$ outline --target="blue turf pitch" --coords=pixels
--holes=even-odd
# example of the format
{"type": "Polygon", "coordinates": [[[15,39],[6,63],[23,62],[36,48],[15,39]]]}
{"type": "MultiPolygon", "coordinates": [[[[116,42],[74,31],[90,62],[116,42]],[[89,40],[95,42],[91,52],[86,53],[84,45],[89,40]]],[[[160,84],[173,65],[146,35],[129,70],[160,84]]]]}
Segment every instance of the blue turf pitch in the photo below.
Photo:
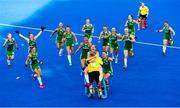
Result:
{"type": "MultiPolygon", "coordinates": [[[[80,62],[79,58],[80,54],[74,55],[72,56],[73,66],[69,68],[65,50],[62,57],[58,57],[58,52],[55,46],[55,37],[50,40],[50,32],[44,32],[37,41],[38,46],[39,58],[45,62],[41,67],[44,75],[43,80],[46,85],[46,89],[39,89],[38,83],[31,78],[31,72],[30,68],[25,68],[24,64],[27,54],[27,43],[21,38],[14,34],[14,30],[20,30],[25,36],[30,32],[37,33],[39,31],[8,27],[0,27],[0,44],[2,45],[4,36],[11,31],[20,48],[18,51],[15,51],[15,59],[11,68],[8,68],[6,62],[5,49],[0,48],[0,107],[11,106],[75,106],[79,107],[86,106],[129,106],[127,107],[136,106],[164,106],[180,106],[180,57],[179,59],[180,50],[168,48],[166,57],[163,57],[161,52],[163,48],[155,46],[149,46],[137,44],[134,45],[135,57],[128,59],[128,68],[127,72],[122,71],[123,61],[123,44],[120,42],[119,55],[119,64],[113,64],[114,76],[110,80],[110,89],[107,100],[89,99],[85,96],[84,91],[83,78],[80,74],[80,62]],[[15,79],[20,76],[19,80],[15,79]]],[[[59,20],[61,21],[66,25],[71,25],[72,30],[76,33],[81,33],[81,27],[85,22],[85,18],[90,18],[92,23],[95,27],[95,31],[94,35],[99,35],[103,25],[106,24],[110,27],[117,27],[118,32],[123,33],[124,24],[127,19],[128,14],[133,14],[136,18],[140,0],[62,0],[45,0],[46,3],[41,0],[37,2],[32,0],[28,0],[28,2],[20,2],[20,0],[14,0],[10,6],[11,0],[1,0],[0,3],[4,9],[0,13],[3,17],[0,18],[0,23],[5,23],[38,28],[43,25],[52,30],[58,27],[59,20]],[[21,9],[15,8],[24,5],[21,9]]],[[[148,30],[137,31],[138,41],[149,42],[160,44],[162,45],[163,33],[156,33],[155,30],[162,28],[164,21],[168,20],[170,24],[176,32],[175,41],[175,46],[180,46],[180,39],[178,30],[180,27],[179,18],[180,20],[179,9],[180,4],[179,0],[144,0],[150,9],[150,13],[148,23],[148,30]]],[[[99,51],[102,51],[101,44],[98,44],[97,40],[95,37],[92,42],[97,45],[99,51]]],[[[82,37],[77,35],[79,43],[82,41],[82,37]]],[[[75,46],[76,49],[79,46],[75,46]]]]}

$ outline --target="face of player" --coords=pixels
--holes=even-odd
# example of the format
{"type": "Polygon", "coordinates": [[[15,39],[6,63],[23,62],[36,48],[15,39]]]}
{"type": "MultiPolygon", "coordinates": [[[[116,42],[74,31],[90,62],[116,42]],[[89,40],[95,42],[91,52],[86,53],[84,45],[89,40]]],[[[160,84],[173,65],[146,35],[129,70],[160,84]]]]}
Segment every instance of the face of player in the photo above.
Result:
{"type": "Polygon", "coordinates": [[[94,45],[91,46],[91,51],[94,51],[92,52],[96,51],[96,46],[94,45]]]}
{"type": "Polygon", "coordinates": [[[132,20],[132,16],[130,15],[128,15],[128,19],[131,20],[132,20]]]}
{"type": "Polygon", "coordinates": [[[34,46],[31,51],[33,52],[31,53],[36,53],[36,48],[34,46]]]}
{"type": "Polygon", "coordinates": [[[61,27],[62,29],[63,25],[60,21],[59,26],[60,29],[61,27]]]}
{"type": "Polygon", "coordinates": [[[143,3],[141,3],[141,6],[144,7],[146,5],[143,3]]]}
{"type": "Polygon", "coordinates": [[[86,43],[90,42],[89,41],[87,37],[84,37],[84,42],[86,43]]]}
{"type": "Polygon", "coordinates": [[[13,36],[9,33],[7,37],[9,38],[7,39],[11,39],[12,37],[13,36]]]}
{"type": "Polygon", "coordinates": [[[86,19],[86,24],[90,24],[90,19],[86,19]]]}
{"type": "Polygon", "coordinates": [[[107,54],[104,52],[102,54],[104,59],[105,58],[106,59],[107,58],[107,54]]]}
{"type": "Polygon", "coordinates": [[[106,32],[107,31],[107,27],[105,26],[104,25],[103,30],[106,32]]]}
{"type": "Polygon", "coordinates": [[[169,24],[165,22],[165,24],[164,22],[165,27],[169,27],[169,24]]]}
{"type": "Polygon", "coordinates": [[[124,29],[125,34],[128,34],[128,29],[124,29]]]}
{"type": "Polygon", "coordinates": [[[34,37],[33,34],[29,34],[29,39],[32,40],[33,40],[34,37]]]}
{"type": "Polygon", "coordinates": [[[68,27],[66,27],[66,32],[70,33],[68,32],[70,32],[70,28],[68,27]]]}
{"type": "Polygon", "coordinates": [[[116,33],[116,28],[112,28],[112,33],[116,33]]]}

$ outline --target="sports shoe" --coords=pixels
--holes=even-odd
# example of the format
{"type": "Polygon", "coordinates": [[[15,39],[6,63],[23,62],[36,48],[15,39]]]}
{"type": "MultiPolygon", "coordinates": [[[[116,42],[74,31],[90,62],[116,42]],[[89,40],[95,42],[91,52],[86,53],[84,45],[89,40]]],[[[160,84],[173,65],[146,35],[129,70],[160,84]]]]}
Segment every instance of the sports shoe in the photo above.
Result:
{"type": "Polygon", "coordinates": [[[166,56],[166,53],[163,52],[163,54],[162,52],[163,56],[166,56]]]}
{"type": "Polygon", "coordinates": [[[38,87],[42,88],[45,88],[45,85],[43,84],[38,87]]]}
{"type": "Polygon", "coordinates": [[[86,87],[90,87],[91,84],[90,83],[86,83],[85,86],[86,87]]]}
{"type": "Polygon", "coordinates": [[[127,69],[127,66],[123,66],[123,68],[126,72],[127,69]]]}
{"type": "Polygon", "coordinates": [[[32,77],[34,80],[37,80],[37,76],[36,78],[34,73],[33,72],[32,77]]]}
{"type": "Polygon", "coordinates": [[[118,62],[118,58],[116,56],[115,61],[116,65],[118,62]]]}

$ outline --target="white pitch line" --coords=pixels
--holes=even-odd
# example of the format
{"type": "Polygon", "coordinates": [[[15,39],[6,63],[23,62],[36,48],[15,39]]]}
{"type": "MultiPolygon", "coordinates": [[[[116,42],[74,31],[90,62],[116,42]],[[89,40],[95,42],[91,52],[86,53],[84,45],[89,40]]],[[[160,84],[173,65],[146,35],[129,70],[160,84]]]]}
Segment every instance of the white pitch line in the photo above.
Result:
{"type": "MultiPolygon", "coordinates": [[[[17,28],[29,29],[34,30],[42,30],[40,28],[28,27],[24,26],[20,26],[9,24],[1,24],[0,22],[0,26],[12,27],[17,28]]],[[[145,45],[152,46],[156,46],[161,47],[164,45],[152,43],[147,42],[143,42],[137,41],[134,43],[145,45]]],[[[180,49],[180,47],[174,46],[166,46],[169,48],[176,49],[180,49]]],[[[53,30],[51,30],[45,29],[47,30],[43,30],[49,32],[53,32],[53,30]]],[[[80,36],[84,36],[85,35],[76,33],[76,35],[80,36]]],[[[93,36],[91,37],[98,38],[98,36],[97,36],[93,36]]]]}

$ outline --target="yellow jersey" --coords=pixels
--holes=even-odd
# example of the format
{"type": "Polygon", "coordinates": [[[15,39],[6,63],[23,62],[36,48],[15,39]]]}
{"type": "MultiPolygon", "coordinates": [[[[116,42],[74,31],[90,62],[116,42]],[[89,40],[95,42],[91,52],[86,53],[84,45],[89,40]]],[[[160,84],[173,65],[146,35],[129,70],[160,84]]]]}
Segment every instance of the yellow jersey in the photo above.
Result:
{"type": "Polygon", "coordinates": [[[149,13],[149,8],[146,6],[142,7],[142,5],[139,9],[140,14],[143,15],[148,15],[149,13]]]}
{"type": "Polygon", "coordinates": [[[100,71],[101,67],[101,66],[103,63],[101,58],[99,57],[97,58],[95,58],[94,61],[88,64],[88,73],[90,73],[96,71],[100,71]]]}

